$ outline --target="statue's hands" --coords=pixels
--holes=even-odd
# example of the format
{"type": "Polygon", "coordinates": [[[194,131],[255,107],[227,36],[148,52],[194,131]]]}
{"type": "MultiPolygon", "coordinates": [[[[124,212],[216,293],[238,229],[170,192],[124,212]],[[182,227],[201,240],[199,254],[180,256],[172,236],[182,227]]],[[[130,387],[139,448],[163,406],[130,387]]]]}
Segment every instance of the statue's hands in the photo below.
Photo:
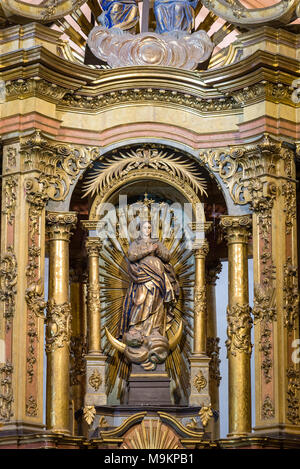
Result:
{"type": "Polygon", "coordinates": [[[157,251],[156,250],[158,247],[158,245],[154,243],[155,244],[152,244],[151,248],[151,252],[157,251]]]}

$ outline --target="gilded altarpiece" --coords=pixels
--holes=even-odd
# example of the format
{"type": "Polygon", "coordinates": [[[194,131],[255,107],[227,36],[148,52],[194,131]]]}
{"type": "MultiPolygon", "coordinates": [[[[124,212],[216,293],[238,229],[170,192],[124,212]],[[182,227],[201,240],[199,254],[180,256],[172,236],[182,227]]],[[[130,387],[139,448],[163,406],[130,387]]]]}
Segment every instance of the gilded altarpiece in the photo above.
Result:
{"type": "MultiPolygon", "coordinates": [[[[236,40],[199,64],[186,67],[172,63],[106,64],[87,55],[86,39],[93,31],[102,10],[99,2],[63,1],[32,6],[11,0],[1,3],[1,111],[2,167],[0,289],[0,446],[13,448],[37,444],[49,447],[98,448],[164,448],[295,447],[300,433],[300,373],[295,351],[299,338],[299,284],[298,275],[297,178],[299,150],[299,32],[294,21],[299,15],[299,1],[280,2],[262,11],[250,11],[239,2],[203,1],[209,12],[192,34],[203,31],[207,47],[213,47],[206,33],[219,16],[227,23],[210,37],[219,46],[231,31],[236,31],[236,40]],[[145,360],[133,361],[132,371],[126,360],[133,351],[118,332],[123,299],[129,284],[125,261],[131,240],[123,241],[121,251],[99,239],[98,207],[107,202],[117,207],[117,197],[126,190],[131,198],[149,204],[146,188],[163,205],[168,199],[192,205],[191,232],[201,235],[188,252],[173,240],[163,246],[172,253],[156,263],[174,268],[172,289],[177,275],[181,291],[170,328],[160,338],[166,357],[158,363],[145,360]],[[228,304],[222,306],[227,323],[228,393],[228,436],[220,440],[220,346],[215,298],[222,261],[228,261],[228,304]],[[149,411],[141,403],[133,407],[130,394],[135,385],[149,387],[150,378],[168,394],[172,380],[173,397],[164,405],[149,411]],[[248,286],[248,259],[253,256],[254,304],[250,308],[248,286]],[[91,8],[91,21],[84,14],[84,4],[91,8]],[[254,354],[255,374],[251,376],[251,358],[254,354]],[[251,406],[255,406],[255,422],[251,421],[251,406]],[[69,22],[68,15],[79,27],[75,30],[69,22]],[[255,387],[255,396],[251,395],[251,380],[255,387]],[[118,417],[110,408],[118,407],[118,417]],[[48,257],[49,272],[44,269],[48,257]],[[198,205],[201,221],[196,218],[198,205]],[[254,344],[250,336],[254,327],[254,344]]],[[[154,31],[122,32],[119,37],[151,37],[158,49],[163,41],[154,31]]],[[[153,50],[142,58],[158,59],[153,50]]],[[[198,5],[191,13],[197,16],[202,8],[198,5]]],[[[155,20],[151,9],[150,28],[155,20]]]]}

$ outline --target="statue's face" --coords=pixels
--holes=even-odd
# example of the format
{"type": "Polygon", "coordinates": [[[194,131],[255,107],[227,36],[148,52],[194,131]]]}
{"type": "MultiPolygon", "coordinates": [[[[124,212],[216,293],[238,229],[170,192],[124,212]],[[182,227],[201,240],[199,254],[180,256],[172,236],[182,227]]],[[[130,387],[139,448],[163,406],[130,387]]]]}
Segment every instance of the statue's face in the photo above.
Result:
{"type": "Polygon", "coordinates": [[[141,236],[144,238],[149,238],[151,235],[151,224],[147,222],[146,222],[142,224],[141,229],[141,236]]]}

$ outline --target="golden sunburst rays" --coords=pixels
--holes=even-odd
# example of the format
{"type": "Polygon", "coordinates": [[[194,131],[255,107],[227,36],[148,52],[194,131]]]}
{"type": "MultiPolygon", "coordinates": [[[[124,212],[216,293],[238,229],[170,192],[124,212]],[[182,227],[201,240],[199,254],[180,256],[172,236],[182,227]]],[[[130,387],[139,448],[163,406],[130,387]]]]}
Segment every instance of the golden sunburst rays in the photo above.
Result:
{"type": "MultiPolygon", "coordinates": [[[[103,351],[108,357],[108,366],[106,372],[107,393],[110,394],[116,386],[118,399],[121,399],[129,375],[130,367],[125,360],[124,355],[115,350],[107,340],[104,329],[106,326],[114,337],[118,337],[125,295],[130,284],[130,280],[127,271],[127,252],[129,244],[129,240],[121,238],[110,238],[104,242],[100,258],[101,311],[102,323],[102,335],[103,351]]],[[[171,262],[180,285],[180,293],[178,301],[173,311],[174,319],[167,333],[168,340],[174,336],[182,319],[184,326],[184,332],[178,346],[171,352],[166,361],[166,369],[173,382],[172,386],[176,389],[176,395],[180,399],[188,397],[189,369],[188,357],[190,353],[190,340],[192,336],[192,312],[193,302],[192,292],[194,277],[194,268],[192,252],[188,249],[184,235],[180,235],[171,227],[169,238],[163,240],[163,223],[159,223],[158,237],[171,252],[171,262]]],[[[118,221],[121,213],[117,212],[118,221]]],[[[128,217],[127,222],[131,221],[128,217]]]]}
{"type": "Polygon", "coordinates": [[[125,435],[124,442],[121,446],[121,449],[179,449],[181,446],[178,436],[169,428],[159,420],[148,419],[150,420],[143,421],[138,425],[129,431],[127,435],[125,435]]]}

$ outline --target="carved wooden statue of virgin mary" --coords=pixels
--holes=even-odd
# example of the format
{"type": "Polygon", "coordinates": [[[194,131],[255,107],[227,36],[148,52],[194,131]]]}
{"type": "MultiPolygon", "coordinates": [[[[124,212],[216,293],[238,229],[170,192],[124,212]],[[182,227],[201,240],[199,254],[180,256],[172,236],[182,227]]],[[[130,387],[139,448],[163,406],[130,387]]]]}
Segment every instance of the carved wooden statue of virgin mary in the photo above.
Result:
{"type": "Polygon", "coordinates": [[[119,331],[119,339],[124,345],[123,352],[130,362],[141,364],[145,370],[155,369],[157,364],[165,361],[171,348],[166,334],[174,318],[173,309],[179,296],[179,285],[173,268],[170,262],[170,253],[163,243],[151,237],[151,225],[147,220],[141,223],[140,236],[130,244],[128,252],[128,273],[131,281],[124,300],[122,319],[119,331]]]}

